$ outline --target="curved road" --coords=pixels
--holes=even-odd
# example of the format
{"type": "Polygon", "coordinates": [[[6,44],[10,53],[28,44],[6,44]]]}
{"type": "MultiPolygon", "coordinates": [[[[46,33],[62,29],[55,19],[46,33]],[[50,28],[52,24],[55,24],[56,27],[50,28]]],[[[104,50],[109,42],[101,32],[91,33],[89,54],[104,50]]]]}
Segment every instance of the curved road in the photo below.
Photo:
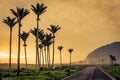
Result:
{"type": "Polygon", "coordinates": [[[63,79],[64,80],[114,80],[112,79],[98,68],[99,67],[89,67],[85,68],[85,69],[78,72],[70,76],[63,79]]]}

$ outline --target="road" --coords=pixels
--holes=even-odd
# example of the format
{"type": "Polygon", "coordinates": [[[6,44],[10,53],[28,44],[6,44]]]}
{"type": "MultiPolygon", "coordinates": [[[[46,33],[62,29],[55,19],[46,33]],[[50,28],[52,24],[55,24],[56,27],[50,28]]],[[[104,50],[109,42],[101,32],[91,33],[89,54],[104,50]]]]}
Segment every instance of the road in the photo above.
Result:
{"type": "Polygon", "coordinates": [[[97,67],[89,67],[85,68],[85,69],[78,72],[70,76],[63,79],[64,80],[114,80],[112,79],[102,71],[97,67]]]}

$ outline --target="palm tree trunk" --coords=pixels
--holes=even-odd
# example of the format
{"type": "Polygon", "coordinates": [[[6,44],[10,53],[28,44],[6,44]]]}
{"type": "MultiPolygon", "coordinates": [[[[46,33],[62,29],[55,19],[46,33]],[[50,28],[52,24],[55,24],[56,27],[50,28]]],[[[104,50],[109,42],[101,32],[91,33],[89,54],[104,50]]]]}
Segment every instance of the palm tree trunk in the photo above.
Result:
{"type": "Polygon", "coordinates": [[[43,67],[44,69],[44,58],[43,49],[43,47],[41,51],[42,55],[42,60],[43,62],[42,61],[43,67]]]}
{"type": "Polygon", "coordinates": [[[21,75],[20,74],[20,38],[21,28],[22,24],[21,26],[21,22],[18,18],[19,25],[18,34],[18,58],[17,62],[18,60],[17,65],[17,76],[21,75]]]}
{"type": "Polygon", "coordinates": [[[49,69],[49,63],[48,58],[49,54],[48,47],[47,45],[47,57],[46,55],[47,59],[47,66],[49,69]]]}
{"type": "Polygon", "coordinates": [[[41,67],[41,48],[39,52],[39,53],[40,65],[41,67]]]}
{"type": "Polygon", "coordinates": [[[47,56],[48,68],[50,68],[50,50],[48,45],[47,47],[47,56]]]}
{"type": "Polygon", "coordinates": [[[39,56],[39,52],[38,47],[39,49],[38,40],[38,35],[39,23],[39,16],[37,16],[37,29],[36,42],[36,54],[38,58],[38,63],[39,69],[40,71],[40,61],[39,56]]]}
{"type": "MultiPolygon", "coordinates": [[[[52,69],[54,66],[54,51],[55,41],[53,37],[53,52],[52,63],[52,69]]],[[[55,34],[52,35],[55,36],[55,34]]]]}
{"type": "Polygon", "coordinates": [[[27,57],[26,46],[27,46],[25,42],[24,43],[24,48],[25,54],[25,58],[26,70],[27,68],[27,57]]]}
{"type": "Polygon", "coordinates": [[[60,53],[60,65],[62,68],[62,59],[61,50],[60,53]]]}
{"type": "Polygon", "coordinates": [[[36,63],[35,69],[37,70],[37,57],[38,59],[37,52],[37,47],[36,49],[36,59],[35,63],[36,63]]]}
{"type": "Polygon", "coordinates": [[[70,54],[70,68],[71,66],[71,52],[70,54]]]}
{"type": "Polygon", "coordinates": [[[10,46],[9,59],[9,71],[11,71],[11,54],[12,50],[11,52],[12,48],[12,29],[10,29],[10,46]]]}
{"type": "Polygon", "coordinates": [[[50,55],[50,46],[48,46],[48,53],[49,51],[48,56],[49,66],[49,68],[51,63],[49,62],[51,62],[50,55]]]}
{"type": "Polygon", "coordinates": [[[46,53],[46,47],[44,47],[45,57],[45,65],[47,65],[46,53]]]}

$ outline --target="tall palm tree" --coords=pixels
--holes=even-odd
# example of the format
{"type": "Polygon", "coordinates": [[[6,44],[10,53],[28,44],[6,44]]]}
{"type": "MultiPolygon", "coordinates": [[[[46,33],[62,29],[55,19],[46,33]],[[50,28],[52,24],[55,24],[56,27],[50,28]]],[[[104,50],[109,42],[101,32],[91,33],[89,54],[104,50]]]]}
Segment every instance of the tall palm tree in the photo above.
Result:
{"type": "Polygon", "coordinates": [[[58,26],[60,25],[55,26],[57,25],[50,25],[50,28],[47,28],[53,35],[54,36],[53,41],[53,51],[52,64],[52,69],[54,66],[54,59],[55,49],[54,51],[55,45],[55,33],[60,29],[62,28],[58,26]]]}
{"type": "Polygon", "coordinates": [[[45,49],[45,62],[46,62],[48,68],[50,68],[50,45],[53,43],[53,40],[52,39],[53,39],[53,37],[52,34],[47,34],[46,32],[44,39],[41,42],[44,45],[44,49],[45,49]],[[46,49],[47,48],[47,49],[46,49]],[[47,51],[46,50],[47,50],[47,51]],[[46,53],[47,52],[47,53],[46,53]]]}
{"type": "Polygon", "coordinates": [[[68,50],[70,54],[70,68],[71,66],[71,61],[72,57],[71,54],[73,51],[74,50],[70,48],[69,50],[68,48],[68,50]]]}
{"type": "Polygon", "coordinates": [[[40,55],[40,62],[42,59],[43,66],[44,68],[44,57],[43,50],[44,44],[43,46],[42,41],[45,37],[44,31],[43,30],[39,30],[38,33],[39,42],[41,42],[41,44],[39,44],[40,52],[41,57],[40,55]]]}
{"type": "Polygon", "coordinates": [[[9,56],[9,70],[11,70],[11,58],[12,46],[12,30],[15,25],[17,22],[14,20],[17,18],[12,18],[8,17],[5,19],[3,19],[3,23],[4,23],[9,26],[10,30],[10,43],[9,56]]]}
{"type": "MultiPolygon", "coordinates": [[[[38,50],[39,46],[38,41],[38,31],[39,27],[40,15],[44,13],[45,12],[47,7],[45,6],[43,5],[45,4],[41,4],[37,3],[36,6],[32,5],[31,4],[32,8],[31,8],[34,13],[36,14],[37,18],[37,29],[36,42],[36,55],[39,55],[39,51],[38,50]]],[[[40,68],[40,64],[38,64],[39,66],[39,70],[40,68]]],[[[38,60],[39,62],[39,57],[38,60]]],[[[36,62],[37,64],[37,61],[36,62]]]]}
{"type": "Polygon", "coordinates": [[[41,56],[40,60],[41,58],[40,62],[42,59],[42,64],[43,66],[42,67],[44,68],[44,59],[43,48],[43,44],[39,44],[40,52],[40,58],[41,56]]]}
{"type": "Polygon", "coordinates": [[[61,52],[63,48],[63,46],[58,46],[58,50],[60,51],[60,65],[62,68],[62,57],[61,52]]]}
{"type": "MultiPolygon", "coordinates": [[[[30,31],[35,37],[36,39],[37,35],[37,30],[39,34],[38,35],[38,39],[40,37],[40,33],[42,33],[44,31],[42,30],[38,28],[39,29],[35,28],[33,29],[30,30],[30,31]]],[[[40,64],[41,66],[39,56],[39,50],[38,53],[36,55],[36,67],[35,65],[37,71],[37,62],[38,60],[39,70],[40,68],[40,64]]],[[[36,47],[36,52],[37,50],[37,45],[36,47]]],[[[38,47],[39,49],[39,46],[38,47]]]]}
{"type": "Polygon", "coordinates": [[[20,38],[23,40],[24,44],[23,47],[24,45],[25,57],[26,68],[27,70],[27,59],[26,46],[27,46],[26,41],[27,40],[29,36],[29,32],[24,32],[24,30],[22,34],[20,34],[20,38]]]}
{"type": "Polygon", "coordinates": [[[51,33],[50,34],[46,34],[46,40],[47,52],[47,56],[48,64],[48,68],[50,68],[50,60],[51,62],[50,57],[50,46],[53,42],[53,38],[54,38],[51,33]]]}
{"type": "Polygon", "coordinates": [[[18,54],[17,67],[17,76],[19,76],[20,66],[20,36],[19,36],[21,33],[21,29],[22,25],[21,22],[24,17],[30,13],[29,10],[22,8],[16,8],[16,11],[12,9],[10,9],[13,15],[17,18],[18,26],[19,26],[18,31],[18,54]]]}

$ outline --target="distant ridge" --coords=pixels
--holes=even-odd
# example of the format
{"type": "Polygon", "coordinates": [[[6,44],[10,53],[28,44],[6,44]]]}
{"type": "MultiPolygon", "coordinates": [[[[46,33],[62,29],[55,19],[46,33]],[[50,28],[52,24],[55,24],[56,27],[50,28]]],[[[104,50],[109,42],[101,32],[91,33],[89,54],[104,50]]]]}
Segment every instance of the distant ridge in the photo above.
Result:
{"type": "Polygon", "coordinates": [[[109,55],[113,55],[117,57],[116,58],[119,60],[116,62],[120,62],[120,42],[115,42],[110,44],[109,44],[96,49],[92,52],[90,53],[89,54],[86,58],[85,60],[91,62],[98,63],[103,60],[103,61],[107,63],[108,61],[109,63],[110,57],[109,59],[109,55]]]}

